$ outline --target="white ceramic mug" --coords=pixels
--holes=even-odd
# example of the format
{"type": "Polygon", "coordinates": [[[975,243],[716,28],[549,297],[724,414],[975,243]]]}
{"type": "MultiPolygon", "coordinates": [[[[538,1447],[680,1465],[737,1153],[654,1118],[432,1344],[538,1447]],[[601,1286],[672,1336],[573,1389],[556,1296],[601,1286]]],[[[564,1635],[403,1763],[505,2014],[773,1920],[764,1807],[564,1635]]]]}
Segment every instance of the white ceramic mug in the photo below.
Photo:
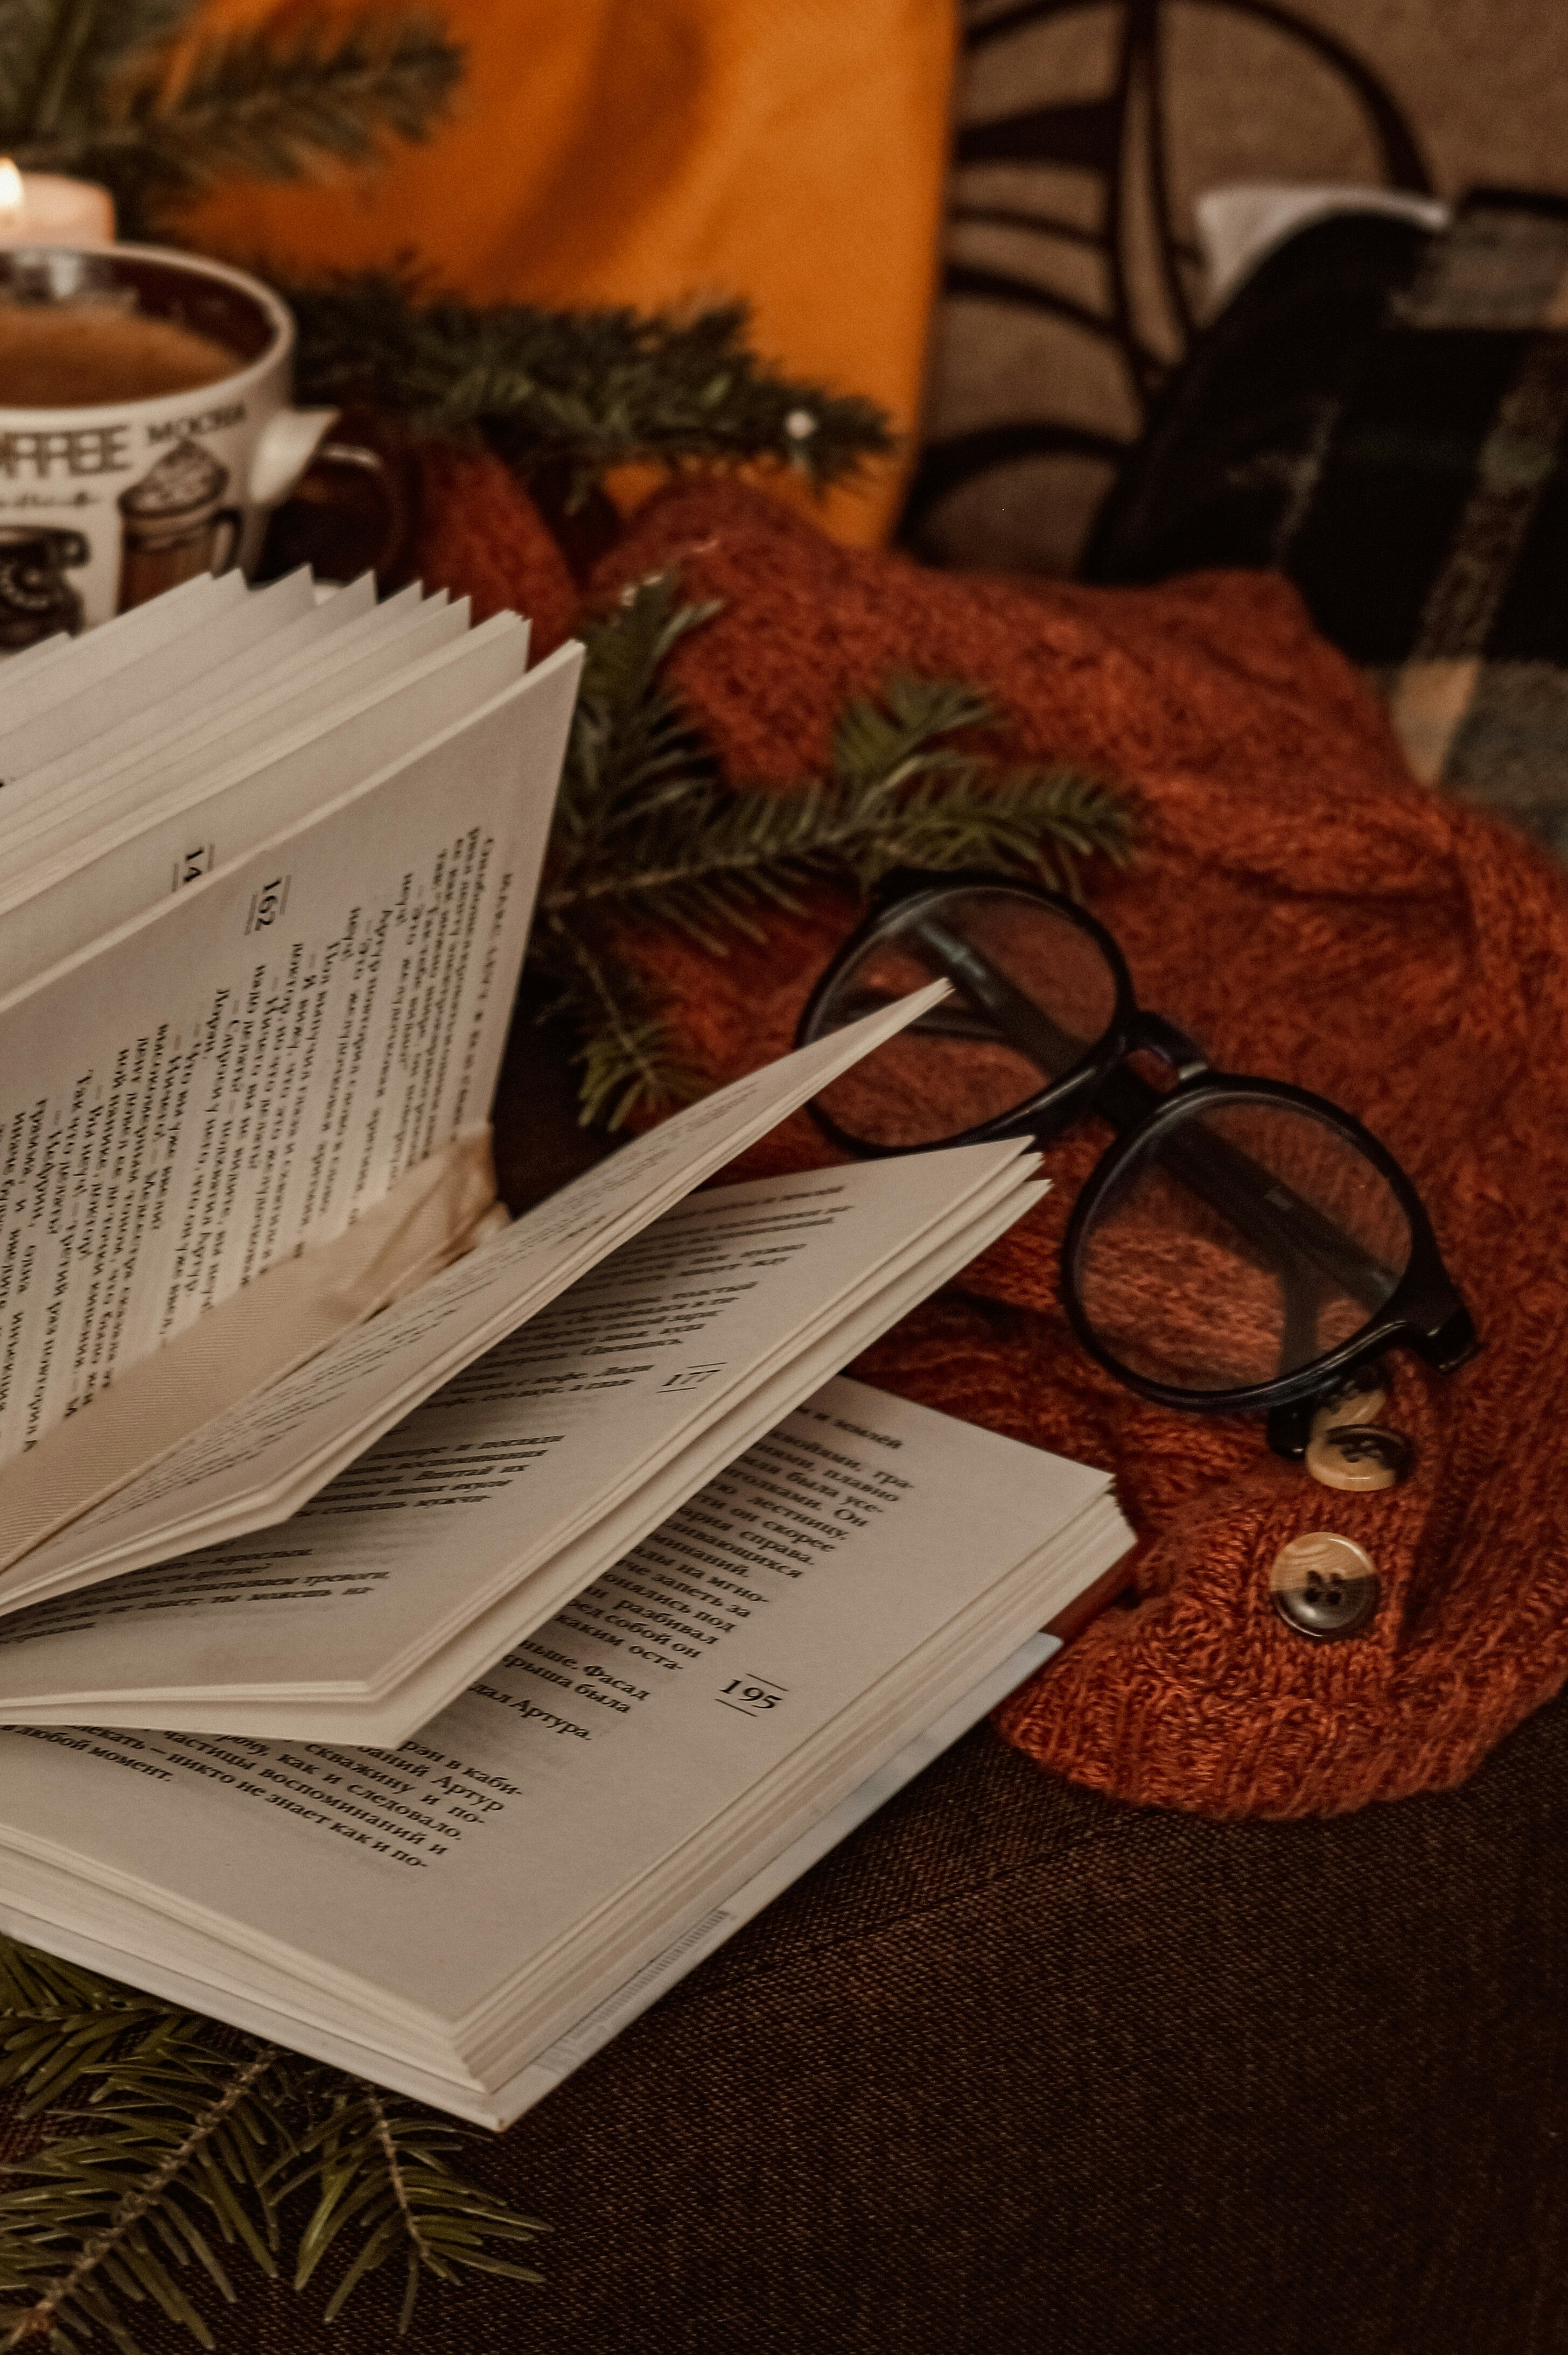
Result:
{"type": "MultiPolygon", "coordinates": [[[[291,406],[294,321],[282,300],[258,281],[223,265],[162,248],[114,245],[91,248],[29,247],[0,251],[0,301],[93,304],[174,322],[234,353],[234,372],[193,390],[86,407],[15,408],[0,382],[0,651],[14,651],[61,630],[87,629],[197,574],[255,565],[271,510],[288,496],[316,456],[337,411],[291,406]]],[[[377,465],[374,454],[341,450],[340,460],[377,465]]]]}

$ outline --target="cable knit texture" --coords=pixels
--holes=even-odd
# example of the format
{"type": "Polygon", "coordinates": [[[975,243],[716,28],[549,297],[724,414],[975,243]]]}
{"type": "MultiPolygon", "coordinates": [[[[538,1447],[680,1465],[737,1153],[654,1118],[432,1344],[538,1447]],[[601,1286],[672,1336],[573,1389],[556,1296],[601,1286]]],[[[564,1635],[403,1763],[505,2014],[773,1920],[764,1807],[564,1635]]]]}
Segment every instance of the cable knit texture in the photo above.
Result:
{"type": "MultiPolygon", "coordinates": [[[[1041,1764],[1117,1797],[1231,1817],[1320,1815],[1456,1783],[1568,1673],[1568,1486],[1561,1464],[1568,1391],[1562,1205],[1568,1199],[1568,1127],[1560,1100],[1568,1057],[1568,893],[1557,870],[1526,841],[1414,784],[1382,715],[1347,662],[1314,634],[1292,589],[1266,576],[1208,574],[1145,591],[1032,587],[923,570],[888,555],[843,549],[740,487],[705,484],[656,498],[604,570],[601,590],[678,561],[688,590],[725,607],[676,657],[679,687],[732,775],[788,784],[823,762],[842,705],[900,668],[981,684],[1007,715],[1006,749],[1018,757],[1071,756],[1123,783],[1142,813],[1137,870],[1092,878],[1091,904],[1124,944],[1140,999],[1199,1035],[1218,1067],[1285,1077],[1347,1105],[1390,1145],[1419,1186],[1487,1345],[1474,1364],[1447,1380],[1398,1354],[1386,1413],[1417,1450],[1407,1484],[1370,1497],[1331,1491],[1269,1454],[1261,1418],[1189,1416],[1145,1404],[1100,1371],[1072,1341],[1059,1307],[1058,1245],[1077,1188],[1109,1139],[1096,1124],[1048,1152],[1054,1191],[1035,1213],[859,1361],[865,1377],[1028,1442],[1110,1467],[1137,1538],[1135,1607],[1111,1609],[1003,1710],[1003,1732],[1041,1764]],[[1328,1529],[1362,1544],[1382,1580],[1382,1610],[1363,1636],[1317,1645],[1281,1623],[1269,1604],[1269,1566],[1290,1538],[1328,1529]]],[[[719,1082],[787,1049],[807,988],[855,911],[826,895],[808,916],[769,923],[767,943],[717,962],[664,933],[645,942],[689,1052],[719,1082]]],[[[803,1115],[751,1156],[751,1170],[805,1166],[832,1157],[803,1115]]]]}
{"type": "Polygon", "coordinates": [[[432,441],[416,452],[417,516],[407,571],[431,590],[443,588],[470,599],[476,624],[508,608],[528,615],[531,623],[530,654],[535,661],[565,640],[579,598],[566,560],[534,505],[503,461],[485,451],[463,451],[432,441]]]}

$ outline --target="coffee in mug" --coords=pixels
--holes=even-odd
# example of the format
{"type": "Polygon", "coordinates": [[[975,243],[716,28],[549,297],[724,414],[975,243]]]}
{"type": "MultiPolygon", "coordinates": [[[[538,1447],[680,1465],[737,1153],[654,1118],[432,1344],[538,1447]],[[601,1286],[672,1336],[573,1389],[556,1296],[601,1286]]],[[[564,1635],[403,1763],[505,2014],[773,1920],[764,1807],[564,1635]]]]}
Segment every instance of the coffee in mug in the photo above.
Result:
{"type": "Polygon", "coordinates": [[[0,250],[0,652],[16,650],[59,631],[91,627],[200,572],[254,566],[272,510],[293,491],[338,412],[291,406],[293,319],[278,297],[258,281],[221,264],[155,248],[118,245],[93,248],[20,247],[0,250]]]}
{"type": "Polygon", "coordinates": [[[236,356],[226,346],[172,321],[90,302],[32,304],[0,302],[0,396],[5,406],[36,409],[72,408],[134,401],[199,389],[234,373],[236,356]]]}

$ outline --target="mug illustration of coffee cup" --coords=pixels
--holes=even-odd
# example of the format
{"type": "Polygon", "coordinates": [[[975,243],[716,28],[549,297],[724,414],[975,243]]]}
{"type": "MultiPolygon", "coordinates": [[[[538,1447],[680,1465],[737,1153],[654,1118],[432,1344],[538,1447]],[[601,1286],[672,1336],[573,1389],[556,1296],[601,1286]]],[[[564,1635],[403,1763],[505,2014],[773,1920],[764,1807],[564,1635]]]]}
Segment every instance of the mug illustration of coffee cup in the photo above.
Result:
{"type": "Polygon", "coordinates": [[[221,504],[229,484],[229,473],[197,439],[186,437],[173,444],[138,481],[119,496],[117,503],[123,520],[122,560],[117,610],[123,612],[205,572],[221,573],[235,561],[244,523],[240,508],[221,504]]]}
{"type": "Polygon", "coordinates": [[[87,539],[78,531],[50,526],[0,526],[0,652],[17,652],[60,632],[75,634],[83,627],[82,599],[65,577],[66,570],[87,564],[91,552],[87,539]]]}

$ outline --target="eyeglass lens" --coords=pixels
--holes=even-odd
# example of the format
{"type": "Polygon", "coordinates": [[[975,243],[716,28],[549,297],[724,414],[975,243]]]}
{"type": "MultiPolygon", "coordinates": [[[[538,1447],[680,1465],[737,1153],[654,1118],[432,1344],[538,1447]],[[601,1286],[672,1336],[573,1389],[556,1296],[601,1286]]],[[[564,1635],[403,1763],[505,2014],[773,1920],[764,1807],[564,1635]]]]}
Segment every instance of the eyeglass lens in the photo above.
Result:
{"type": "Polygon", "coordinates": [[[824,1092],[818,1103],[841,1132],[867,1145],[904,1148],[939,1143],[1015,1110],[1074,1068],[1108,1031],[1117,1011],[1115,977],[1093,939],[1068,918],[1023,893],[989,887],[949,891],[934,906],[920,901],[891,915],[841,972],[816,1014],[815,1036],[842,1027],[941,975],[954,984],[955,995],[824,1092]]]}
{"type": "Polygon", "coordinates": [[[1262,1384],[1287,1376],[1351,1340],[1393,1292],[1412,1256],[1410,1223],[1392,1187],[1349,1137],[1309,1111],[1263,1097],[1203,1103],[1165,1124],[1118,1171],[1080,1241],[1070,1279],[1097,1338],[1114,1360],[1135,1376],[1199,1397],[1262,1384]]]}

